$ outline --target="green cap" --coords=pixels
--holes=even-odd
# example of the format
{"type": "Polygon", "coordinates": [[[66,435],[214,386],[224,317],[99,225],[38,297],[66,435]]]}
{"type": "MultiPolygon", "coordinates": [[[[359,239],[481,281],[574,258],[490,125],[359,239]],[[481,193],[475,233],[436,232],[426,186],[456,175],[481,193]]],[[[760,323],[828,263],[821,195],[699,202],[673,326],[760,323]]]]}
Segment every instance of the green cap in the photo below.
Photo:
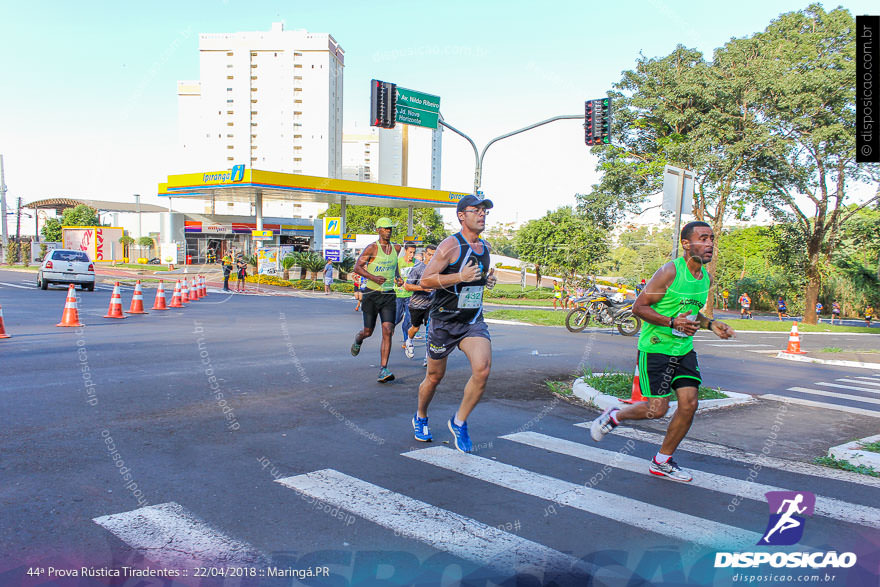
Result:
{"type": "Polygon", "coordinates": [[[377,228],[393,228],[394,225],[392,220],[387,217],[380,217],[376,223],[377,228]]]}

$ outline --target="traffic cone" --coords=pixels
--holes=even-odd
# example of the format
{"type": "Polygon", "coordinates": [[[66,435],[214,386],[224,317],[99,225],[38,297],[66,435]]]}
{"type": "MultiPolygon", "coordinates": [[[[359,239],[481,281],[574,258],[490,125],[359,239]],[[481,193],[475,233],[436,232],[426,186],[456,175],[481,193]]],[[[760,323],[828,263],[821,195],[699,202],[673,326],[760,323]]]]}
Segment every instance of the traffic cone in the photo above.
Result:
{"type": "Polygon", "coordinates": [[[203,276],[201,276],[201,297],[203,298],[207,296],[207,287],[206,278],[203,276]]]}
{"type": "Polygon", "coordinates": [[[635,369],[633,383],[632,382],[631,399],[620,399],[621,402],[631,404],[648,400],[641,393],[639,378],[639,370],[637,365],[635,369]]]}
{"type": "Polygon", "coordinates": [[[197,299],[199,300],[203,297],[202,290],[202,277],[200,276],[195,277],[196,287],[195,285],[197,299]]]}
{"type": "Polygon", "coordinates": [[[165,294],[163,280],[160,280],[158,286],[154,303],[152,310],[167,310],[169,309],[166,304],[165,294]]]}
{"type": "Polygon", "coordinates": [[[794,321],[790,334],[787,349],[783,352],[787,354],[806,354],[806,352],[801,350],[800,345],[800,338],[798,328],[798,323],[794,321]]]}
{"type": "Polygon", "coordinates": [[[185,307],[181,302],[181,281],[177,280],[173,293],[171,302],[169,306],[171,308],[181,308],[185,307]]]}
{"type": "Polygon", "coordinates": [[[0,339],[6,338],[10,338],[10,335],[6,334],[3,320],[2,307],[0,307],[0,339]]]}
{"type": "Polygon", "coordinates": [[[125,317],[122,311],[122,301],[119,286],[119,282],[115,282],[114,289],[112,293],[109,307],[108,314],[103,317],[107,318],[124,319],[125,317]]]}
{"type": "Polygon", "coordinates": [[[79,320],[78,314],[76,293],[75,292],[75,284],[70,284],[62,317],[62,321],[55,326],[62,327],[80,327],[84,326],[79,320]]]}
{"type": "Polygon", "coordinates": [[[198,301],[199,297],[197,291],[198,289],[196,277],[195,279],[194,277],[191,283],[189,289],[188,301],[192,302],[193,301],[198,301]]]}
{"type": "Polygon", "coordinates": [[[131,314],[149,314],[144,309],[143,298],[143,294],[140,280],[137,279],[131,303],[130,308],[126,313],[131,314]]]}
{"type": "Polygon", "coordinates": [[[189,303],[188,294],[189,290],[187,284],[187,280],[183,280],[181,283],[180,292],[180,302],[185,305],[189,303]]]}

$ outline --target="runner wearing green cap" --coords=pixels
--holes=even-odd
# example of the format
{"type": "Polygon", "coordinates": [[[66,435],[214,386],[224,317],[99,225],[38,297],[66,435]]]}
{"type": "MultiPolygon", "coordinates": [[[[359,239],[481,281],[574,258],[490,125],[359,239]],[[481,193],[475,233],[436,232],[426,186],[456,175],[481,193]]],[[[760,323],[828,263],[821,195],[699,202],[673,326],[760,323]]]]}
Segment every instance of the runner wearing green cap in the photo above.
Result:
{"type": "Polygon", "coordinates": [[[379,240],[368,245],[362,252],[355,265],[354,272],[366,280],[366,290],[363,295],[362,308],[364,328],[356,334],[351,350],[352,356],[358,356],[363,340],[371,336],[375,327],[377,318],[381,317],[382,339],[380,350],[381,367],[376,381],[384,383],[391,381],[395,378],[388,368],[388,364],[396,315],[397,305],[394,285],[402,286],[403,282],[398,273],[398,255],[402,246],[389,241],[394,227],[391,218],[381,217],[376,223],[379,240]]]}

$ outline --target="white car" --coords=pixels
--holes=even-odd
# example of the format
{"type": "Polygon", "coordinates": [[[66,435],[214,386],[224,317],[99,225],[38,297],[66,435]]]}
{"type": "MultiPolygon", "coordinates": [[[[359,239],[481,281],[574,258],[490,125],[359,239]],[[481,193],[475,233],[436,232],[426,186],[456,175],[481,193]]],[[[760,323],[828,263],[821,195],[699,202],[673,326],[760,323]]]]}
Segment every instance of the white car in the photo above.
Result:
{"type": "Polygon", "coordinates": [[[43,261],[37,276],[37,284],[41,289],[46,290],[49,284],[73,284],[80,285],[83,290],[94,291],[95,283],[95,274],[94,265],[85,252],[72,250],[56,249],[51,251],[43,261]]]}

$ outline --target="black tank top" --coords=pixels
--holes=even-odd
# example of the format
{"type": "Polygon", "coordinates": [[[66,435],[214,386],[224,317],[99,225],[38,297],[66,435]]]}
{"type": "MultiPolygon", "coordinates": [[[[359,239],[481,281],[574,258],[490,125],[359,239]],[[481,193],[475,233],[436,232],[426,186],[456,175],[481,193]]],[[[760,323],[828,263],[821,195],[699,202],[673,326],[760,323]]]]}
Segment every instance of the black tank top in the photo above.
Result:
{"type": "Polygon", "coordinates": [[[459,248],[458,258],[439,273],[443,275],[459,273],[463,267],[472,262],[476,264],[480,271],[478,278],[473,281],[457,284],[449,288],[440,288],[435,291],[430,315],[431,319],[467,323],[473,323],[482,317],[482,295],[490,267],[490,255],[488,243],[479,238],[483,253],[477,254],[459,232],[453,235],[458,242],[459,248]]]}

